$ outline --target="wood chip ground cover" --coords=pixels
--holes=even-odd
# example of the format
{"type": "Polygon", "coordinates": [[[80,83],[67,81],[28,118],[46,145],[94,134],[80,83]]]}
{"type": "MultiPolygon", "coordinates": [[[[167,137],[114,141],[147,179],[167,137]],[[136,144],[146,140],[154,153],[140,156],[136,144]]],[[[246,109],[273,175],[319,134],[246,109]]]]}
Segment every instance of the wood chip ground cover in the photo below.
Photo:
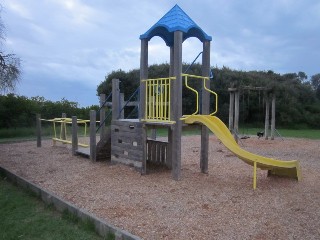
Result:
{"type": "Polygon", "coordinates": [[[320,140],[294,139],[267,141],[253,137],[244,140],[244,148],[252,152],[266,156],[286,160],[299,160],[302,170],[302,182],[290,179],[274,177],[268,178],[266,171],[258,170],[257,190],[252,190],[252,177],[253,169],[230,153],[214,136],[210,134],[209,155],[209,174],[202,174],[199,170],[200,136],[187,136],[182,138],[182,181],[171,180],[171,172],[163,169],[155,170],[143,177],[135,169],[121,165],[110,165],[103,162],[93,163],[79,156],[72,156],[70,147],[60,144],[53,148],[51,140],[43,141],[43,148],[37,148],[35,142],[28,142],[5,144],[0,144],[0,165],[31,181],[103,219],[144,239],[320,239],[320,140]]]}

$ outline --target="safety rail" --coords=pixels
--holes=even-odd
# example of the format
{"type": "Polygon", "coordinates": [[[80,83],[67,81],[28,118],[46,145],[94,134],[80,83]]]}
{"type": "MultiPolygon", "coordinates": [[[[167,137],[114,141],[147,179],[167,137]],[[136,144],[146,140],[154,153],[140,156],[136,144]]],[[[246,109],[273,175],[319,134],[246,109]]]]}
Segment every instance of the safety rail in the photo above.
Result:
{"type": "MultiPolygon", "coordinates": [[[[215,92],[211,90],[206,87],[206,81],[210,81],[210,77],[198,76],[199,75],[182,74],[182,78],[183,76],[185,81],[185,86],[196,94],[196,111],[190,115],[194,115],[198,114],[199,110],[199,94],[197,90],[189,86],[188,82],[189,78],[203,79],[203,83],[204,89],[215,96],[215,110],[211,113],[208,115],[214,115],[218,110],[218,96],[215,92]]],[[[184,116],[181,118],[183,119],[186,117],[184,116]]]]}
{"type": "MultiPolygon", "coordinates": [[[[66,124],[72,124],[72,119],[70,118],[56,118],[52,119],[40,119],[41,121],[52,122],[53,124],[53,138],[52,136],[53,143],[58,142],[60,142],[68,144],[72,144],[72,141],[66,139],[67,135],[67,129],[66,124]],[[56,123],[61,123],[60,136],[57,135],[56,123]]],[[[77,122],[77,124],[84,124],[84,136],[86,136],[87,132],[87,123],[91,122],[89,121],[91,120],[86,120],[78,119],[77,122]]],[[[89,147],[89,145],[88,144],[78,143],[79,146],[84,147],[89,147]]]]}
{"type": "Polygon", "coordinates": [[[176,79],[176,77],[169,77],[165,78],[161,78],[141,80],[145,83],[145,94],[146,98],[145,105],[145,118],[141,120],[148,122],[159,122],[174,123],[170,117],[170,101],[171,81],[176,79]]]}

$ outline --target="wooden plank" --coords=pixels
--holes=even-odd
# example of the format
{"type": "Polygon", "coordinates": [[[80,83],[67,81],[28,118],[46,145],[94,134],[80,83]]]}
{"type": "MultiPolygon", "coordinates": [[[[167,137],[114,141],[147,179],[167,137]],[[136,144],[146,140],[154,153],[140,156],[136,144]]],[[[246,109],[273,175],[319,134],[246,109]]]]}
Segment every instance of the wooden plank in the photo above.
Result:
{"type": "Polygon", "coordinates": [[[142,167],[142,162],[136,161],[132,161],[134,160],[123,157],[117,157],[113,155],[111,155],[111,161],[114,162],[123,164],[134,167],[141,169],[142,167]]]}
{"type": "Polygon", "coordinates": [[[128,154],[127,156],[133,157],[137,157],[141,159],[140,160],[141,162],[142,152],[142,151],[138,149],[132,149],[128,150],[118,146],[113,146],[113,149],[112,147],[111,152],[117,153],[125,155],[124,152],[127,152],[128,154]]]}

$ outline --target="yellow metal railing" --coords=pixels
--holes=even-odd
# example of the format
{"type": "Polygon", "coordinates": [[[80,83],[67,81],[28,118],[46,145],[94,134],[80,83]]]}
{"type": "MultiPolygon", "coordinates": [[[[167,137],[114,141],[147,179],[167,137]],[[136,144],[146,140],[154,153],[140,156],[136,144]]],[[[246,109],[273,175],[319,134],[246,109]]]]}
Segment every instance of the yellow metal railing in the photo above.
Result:
{"type": "Polygon", "coordinates": [[[145,119],[142,121],[151,122],[163,122],[172,123],[170,116],[170,101],[171,81],[176,79],[176,77],[167,77],[169,78],[164,78],[150,79],[142,80],[142,82],[145,82],[145,94],[146,98],[145,105],[145,119]]]}
{"type": "MultiPolygon", "coordinates": [[[[214,95],[215,99],[214,101],[215,103],[215,108],[213,112],[208,115],[212,115],[211,116],[218,112],[218,96],[215,92],[211,90],[206,87],[206,81],[210,81],[210,78],[208,77],[194,75],[186,74],[182,74],[182,78],[183,76],[185,81],[185,86],[190,90],[196,93],[196,111],[190,115],[194,115],[198,114],[199,110],[199,95],[198,91],[188,85],[188,81],[190,77],[191,78],[202,79],[203,81],[203,85],[205,90],[214,95]]],[[[185,117],[181,118],[184,119],[184,118],[185,117]]]]}
{"type": "MultiPolygon", "coordinates": [[[[72,141],[68,140],[67,139],[67,129],[66,124],[72,124],[72,119],[70,118],[56,118],[52,119],[41,119],[41,121],[53,122],[53,135],[52,139],[55,146],[55,142],[60,142],[68,144],[72,144],[72,141]],[[60,123],[60,135],[58,138],[57,134],[57,130],[56,123],[60,123]]],[[[87,132],[87,123],[91,122],[88,120],[77,119],[77,123],[80,124],[84,124],[84,136],[86,136],[87,132]]],[[[89,145],[87,144],[82,143],[78,143],[79,146],[85,147],[89,147],[89,145]]]]}

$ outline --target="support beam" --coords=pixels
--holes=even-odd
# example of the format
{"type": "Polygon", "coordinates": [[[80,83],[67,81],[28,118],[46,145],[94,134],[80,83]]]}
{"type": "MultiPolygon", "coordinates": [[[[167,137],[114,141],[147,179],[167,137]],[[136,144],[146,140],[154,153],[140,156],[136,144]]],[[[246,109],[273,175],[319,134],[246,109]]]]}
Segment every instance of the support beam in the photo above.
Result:
{"type": "Polygon", "coordinates": [[[271,140],[274,140],[275,132],[275,105],[276,97],[274,92],[272,95],[272,106],[271,110],[272,108],[271,113],[271,140]]]}
{"type": "Polygon", "coordinates": [[[233,132],[234,120],[234,110],[235,96],[234,91],[229,91],[230,97],[229,112],[229,129],[232,133],[233,132]]]}
{"type": "Polygon", "coordinates": [[[270,119],[269,121],[270,117],[270,103],[268,94],[266,92],[265,96],[267,97],[265,97],[266,105],[265,120],[265,132],[264,130],[265,139],[268,140],[269,133],[270,119]]]}
{"type": "MultiPolygon", "coordinates": [[[[200,168],[202,173],[208,173],[208,160],[209,138],[209,132],[208,128],[204,125],[201,125],[201,147],[200,164],[200,168]]],[[[202,76],[207,77],[211,76],[210,75],[210,41],[204,41],[203,44],[202,65],[202,76]]],[[[202,97],[201,106],[202,114],[207,115],[209,114],[210,108],[210,97],[209,92],[205,90],[203,83],[202,86],[202,94],[201,99],[202,97]]],[[[206,88],[210,89],[210,80],[206,80],[205,83],[206,88]]]]}
{"type": "MultiPolygon", "coordinates": [[[[62,122],[61,125],[60,138],[64,140],[68,139],[67,138],[66,133],[66,123],[62,122]]],[[[66,113],[62,113],[61,117],[64,118],[66,118],[66,113]]]]}
{"type": "Polygon", "coordinates": [[[100,139],[103,139],[105,135],[105,122],[103,122],[105,118],[105,106],[104,104],[106,100],[106,95],[104,94],[100,94],[100,126],[102,123],[102,126],[100,128],[100,139]]]}
{"type": "Polygon", "coordinates": [[[90,157],[91,161],[96,161],[96,111],[94,110],[90,110],[90,157]]]}
{"type": "MultiPolygon", "coordinates": [[[[144,80],[148,78],[148,40],[146,39],[142,39],[141,42],[141,46],[140,65],[140,93],[139,118],[140,122],[144,117],[145,119],[145,111],[146,97],[145,90],[146,92],[146,87],[145,83],[141,81],[142,80],[144,80]]],[[[147,170],[147,128],[145,124],[143,125],[142,136],[143,141],[142,144],[142,164],[141,173],[142,175],[146,174],[147,170]]]]}
{"type": "Polygon", "coordinates": [[[239,125],[239,99],[240,101],[239,96],[239,91],[235,91],[235,109],[234,124],[233,128],[234,132],[234,137],[236,141],[237,143],[238,141],[239,125]]]}
{"type": "Polygon", "coordinates": [[[76,155],[76,151],[78,150],[78,129],[77,118],[76,116],[72,116],[72,155],[76,155]]]}
{"type": "Polygon", "coordinates": [[[140,64],[140,99],[139,114],[139,118],[140,120],[144,118],[145,118],[145,107],[146,97],[145,93],[146,89],[145,87],[145,83],[141,82],[141,80],[147,79],[148,77],[148,40],[144,39],[142,39],[141,42],[141,47],[140,64]]]}
{"type": "Polygon", "coordinates": [[[36,127],[37,143],[37,147],[41,147],[41,116],[40,114],[36,114],[36,127]]]}
{"type": "MultiPolygon", "coordinates": [[[[172,150],[173,152],[172,146],[172,142],[173,138],[172,133],[172,129],[170,126],[168,129],[168,147],[167,152],[168,150],[167,159],[167,167],[170,169],[172,169],[172,161],[173,163],[172,157],[174,156],[172,150]]],[[[174,76],[174,48],[172,45],[170,48],[170,61],[169,76],[172,77],[174,76]]]]}
{"type": "Polygon", "coordinates": [[[125,103],[124,97],[124,93],[120,93],[120,98],[119,111],[122,110],[119,114],[119,119],[124,119],[124,111],[126,110],[122,109],[124,107],[125,103]]]}
{"type": "Polygon", "coordinates": [[[119,79],[112,79],[112,120],[117,120],[119,116],[120,102],[120,98],[119,79]]]}
{"type": "Polygon", "coordinates": [[[181,137],[182,123],[180,119],[182,115],[182,75],[181,77],[182,71],[182,49],[183,33],[180,31],[174,31],[174,52],[173,56],[174,68],[173,70],[177,80],[172,81],[171,102],[171,112],[172,120],[176,122],[172,127],[172,150],[171,154],[172,164],[172,177],[176,180],[180,180],[181,176],[181,137]]]}

